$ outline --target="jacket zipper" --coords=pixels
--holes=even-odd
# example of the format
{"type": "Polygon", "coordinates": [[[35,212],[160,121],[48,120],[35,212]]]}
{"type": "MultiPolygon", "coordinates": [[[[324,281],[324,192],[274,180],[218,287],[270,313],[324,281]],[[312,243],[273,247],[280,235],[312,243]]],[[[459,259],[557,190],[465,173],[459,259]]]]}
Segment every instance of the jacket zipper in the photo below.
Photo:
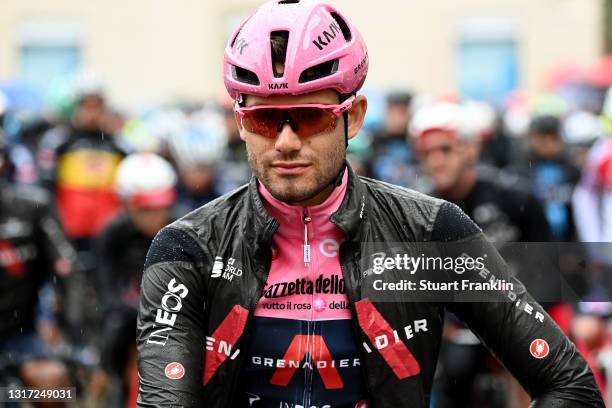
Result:
{"type": "Polygon", "coordinates": [[[311,254],[309,241],[308,236],[308,224],[313,220],[308,213],[307,209],[305,207],[303,214],[304,233],[303,254],[304,267],[309,267],[311,260],[311,254]]]}
{"type": "MultiPolygon", "coordinates": [[[[308,270],[309,277],[312,278],[313,269],[314,265],[310,265],[313,260],[309,240],[309,224],[311,223],[312,219],[307,208],[304,208],[303,214],[304,234],[303,252],[304,258],[304,265],[308,270]]],[[[307,322],[307,351],[314,364],[317,364],[314,360],[314,337],[310,335],[316,333],[316,322],[313,318],[314,310],[314,292],[310,299],[311,307],[310,314],[310,318],[307,322]]],[[[305,377],[304,391],[303,400],[300,404],[306,407],[310,407],[314,373],[314,367],[311,371],[306,370],[305,377]]]]}

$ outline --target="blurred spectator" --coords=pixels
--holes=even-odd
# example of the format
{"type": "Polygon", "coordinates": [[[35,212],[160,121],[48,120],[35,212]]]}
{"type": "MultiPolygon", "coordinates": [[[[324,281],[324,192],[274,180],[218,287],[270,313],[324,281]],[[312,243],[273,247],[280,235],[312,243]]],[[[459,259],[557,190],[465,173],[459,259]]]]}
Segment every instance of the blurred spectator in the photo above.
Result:
{"type": "Polygon", "coordinates": [[[96,275],[97,287],[104,314],[103,335],[104,339],[101,356],[102,367],[107,376],[111,375],[110,390],[106,406],[124,406],[133,380],[127,373],[135,361],[135,337],[138,299],[143,266],[150,243],[159,230],[174,219],[171,209],[176,200],[176,175],[171,165],[159,156],[149,153],[140,153],[129,156],[120,163],[117,173],[116,189],[123,202],[125,210],[108,225],[96,240],[95,249],[97,262],[96,275]]]}

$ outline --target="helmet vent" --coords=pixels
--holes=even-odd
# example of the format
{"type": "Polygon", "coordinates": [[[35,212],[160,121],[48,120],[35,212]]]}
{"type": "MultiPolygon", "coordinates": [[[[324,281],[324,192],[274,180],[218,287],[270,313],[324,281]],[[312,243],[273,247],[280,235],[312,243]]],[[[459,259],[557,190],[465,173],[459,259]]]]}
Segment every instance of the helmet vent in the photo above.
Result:
{"type": "Polygon", "coordinates": [[[334,59],[329,61],[316,65],[307,69],[302,72],[299,78],[299,83],[304,83],[312,81],[326,77],[331,75],[337,72],[339,63],[339,59],[334,59]]]}
{"type": "Polygon", "coordinates": [[[345,20],[336,12],[330,12],[331,16],[332,16],[339,26],[346,42],[350,42],[352,38],[352,34],[345,20]]]}
{"type": "Polygon", "coordinates": [[[300,0],[281,0],[277,3],[280,4],[294,4],[299,3],[300,0]]]}
{"type": "Polygon", "coordinates": [[[289,31],[284,30],[282,31],[272,31],[270,34],[271,58],[272,67],[273,73],[275,78],[279,78],[283,77],[287,51],[289,35],[289,31]]]}
{"type": "Polygon", "coordinates": [[[237,66],[232,66],[232,75],[235,80],[241,82],[252,85],[256,85],[257,86],[261,84],[256,74],[253,72],[237,66]]]}

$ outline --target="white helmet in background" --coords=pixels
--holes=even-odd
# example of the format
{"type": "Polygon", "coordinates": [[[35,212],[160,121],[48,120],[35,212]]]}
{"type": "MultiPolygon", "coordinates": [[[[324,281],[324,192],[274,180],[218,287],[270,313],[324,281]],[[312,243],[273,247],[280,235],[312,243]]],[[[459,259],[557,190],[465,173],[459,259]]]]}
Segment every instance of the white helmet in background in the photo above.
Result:
{"type": "Polygon", "coordinates": [[[472,139],[476,141],[483,141],[492,136],[495,130],[496,120],[496,113],[494,108],[489,103],[477,101],[467,101],[461,106],[462,110],[462,126],[461,133],[463,138],[472,139]]]}
{"type": "Polygon", "coordinates": [[[143,208],[162,208],[171,206],[176,200],[177,195],[176,190],[177,176],[172,166],[165,160],[156,154],[150,153],[136,153],[128,156],[121,162],[117,170],[115,187],[118,195],[124,200],[136,207],[143,208]]]}
{"type": "Polygon", "coordinates": [[[179,168],[183,168],[203,166],[215,166],[223,159],[223,155],[227,144],[227,139],[221,116],[217,113],[207,110],[202,110],[191,115],[187,125],[180,132],[167,139],[168,146],[176,164],[179,168]]]}
{"type": "Polygon", "coordinates": [[[415,113],[412,118],[409,128],[410,133],[414,138],[419,138],[432,131],[440,131],[454,133],[458,132],[461,126],[461,109],[459,105],[448,102],[436,102],[421,107],[415,113]]]}
{"type": "Polygon", "coordinates": [[[578,111],[569,115],[563,120],[562,129],[562,137],[565,142],[572,145],[591,145],[604,134],[603,124],[598,116],[590,112],[584,111],[578,111]]]}
{"type": "Polygon", "coordinates": [[[76,76],[73,83],[73,91],[75,100],[78,101],[87,96],[97,96],[104,97],[106,92],[106,86],[100,75],[88,70],[84,70],[79,73],[76,76]]]}
{"type": "Polygon", "coordinates": [[[465,106],[450,102],[436,102],[424,106],[417,110],[412,119],[409,128],[410,133],[414,138],[418,139],[433,131],[439,131],[448,133],[453,135],[459,139],[466,142],[476,142],[481,140],[482,135],[489,125],[490,119],[488,115],[482,115],[485,109],[481,106],[471,106],[467,110],[465,106]]]}

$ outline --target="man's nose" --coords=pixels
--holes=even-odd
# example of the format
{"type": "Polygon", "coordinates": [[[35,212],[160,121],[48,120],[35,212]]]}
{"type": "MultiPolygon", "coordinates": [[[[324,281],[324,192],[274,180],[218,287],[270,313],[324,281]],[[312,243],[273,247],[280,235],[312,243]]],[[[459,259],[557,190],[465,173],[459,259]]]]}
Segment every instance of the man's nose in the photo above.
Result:
{"type": "Polygon", "coordinates": [[[285,153],[296,151],[300,150],[302,146],[302,141],[295,131],[292,128],[288,122],[286,122],[281,125],[281,129],[278,133],[275,144],[275,149],[280,152],[285,153]]]}

